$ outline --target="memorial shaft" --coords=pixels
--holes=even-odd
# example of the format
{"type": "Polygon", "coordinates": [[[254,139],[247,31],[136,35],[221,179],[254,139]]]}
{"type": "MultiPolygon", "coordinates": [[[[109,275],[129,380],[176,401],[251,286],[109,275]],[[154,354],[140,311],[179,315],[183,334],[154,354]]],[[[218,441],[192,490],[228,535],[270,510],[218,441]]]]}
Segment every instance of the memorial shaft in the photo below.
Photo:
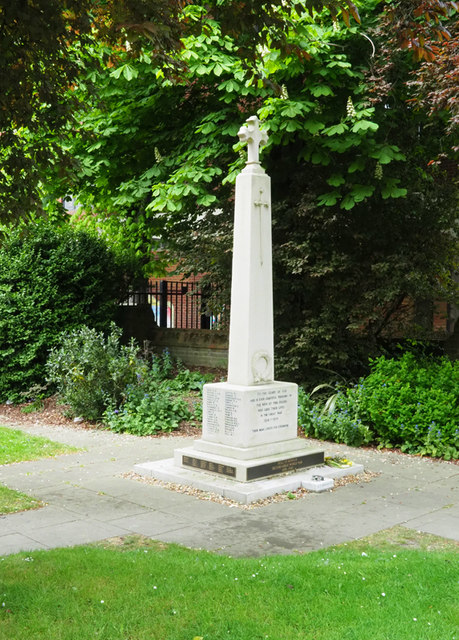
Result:
{"type": "MultiPolygon", "coordinates": [[[[236,179],[234,233],[229,348],[228,383],[247,386],[272,382],[274,377],[272,267],[271,214],[270,179],[258,162],[258,150],[259,138],[258,119],[253,137],[247,134],[251,160],[236,179]]],[[[245,132],[245,126],[240,133],[240,138],[245,132]]]]}

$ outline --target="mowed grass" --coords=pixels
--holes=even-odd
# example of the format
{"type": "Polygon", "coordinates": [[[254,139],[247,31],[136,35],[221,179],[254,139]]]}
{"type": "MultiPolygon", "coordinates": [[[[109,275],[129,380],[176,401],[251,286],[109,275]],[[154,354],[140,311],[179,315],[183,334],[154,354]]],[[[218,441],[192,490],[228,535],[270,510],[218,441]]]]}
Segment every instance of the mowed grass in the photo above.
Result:
{"type": "Polygon", "coordinates": [[[36,508],[41,507],[41,502],[20,492],[8,488],[0,484],[0,515],[3,515],[36,508]]]}
{"type": "Polygon", "coordinates": [[[458,547],[445,545],[442,550],[408,549],[390,544],[380,548],[361,541],[304,555],[239,559],[157,543],[132,537],[128,542],[119,540],[111,544],[15,555],[0,559],[0,637],[12,640],[89,640],[192,640],[197,637],[206,640],[452,640],[459,637],[458,547]]]}
{"type": "Polygon", "coordinates": [[[45,457],[53,457],[61,454],[75,452],[79,449],[60,443],[54,442],[48,439],[36,436],[30,435],[22,431],[8,428],[0,426],[0,465],[23,461],[39,459],[45,457]]]}
{"type": "MultiPolygon", "coordinates": [[[[78,449],[40,437],[30,435],[24,432],[3,427],[0,427],[0,465],[48,457],[53,457],[62,454],[76,452],[78,449]]],[[[42,503],[22,493],[0,485],[0,515],[38,508],[42,503]]]]}
{"type": "Polygon", "coordinates": [[[37,436],[33,436],[17,429],[9,429],[6,427],[0,427],[0,464],[9,464],[12,462],[22,462],[25,460],[36,460],[39,458],[49,458],[60,455],[64,453],[73,453],[79,450],[73,447],[37,436]]]}

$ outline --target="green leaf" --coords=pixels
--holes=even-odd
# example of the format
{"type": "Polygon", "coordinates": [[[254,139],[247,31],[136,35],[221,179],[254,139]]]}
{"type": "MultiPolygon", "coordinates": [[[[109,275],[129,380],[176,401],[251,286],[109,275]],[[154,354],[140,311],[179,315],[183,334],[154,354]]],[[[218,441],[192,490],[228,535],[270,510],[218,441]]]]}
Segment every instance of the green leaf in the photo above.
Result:
{"type": "Polygon", "coordinates": [[[294,118],[296,117],[302,113],[302,109],[300,105],[294,103],[290,103],[285,107],[281,110],[280,115],[286,117],[290,118],[294,118]]]}
{"type": "Polygon", "coordinates": [[[325,124],[316,120],[309,119],[311,120],[306,120],[303,124],[303,128],[307,130],[309,133],[314,134],[323,129],[325,124]]]}
{"type": "Polygon", "coordinates": [[[285,130],[288,132],[292,132],[303,128],[302,123],[296,120],[290,120],[286,121],[283,121],[280,126],[280,129],[285,130]]]}
{"type": "Polygon", "coordinates": [[[202,126],[197,128],[197,132],[200,133],[207,134],[212,133],[217,130],[217,125],[211,122],[208,122],[203,125],[202,126]]]}
{"type": "Polygon", "coordinates": [[[348,126],[344,123],[339,123],[339,124],[328,127],[323,130],[323,133],[327,135],[328,136],[338,135],[343,133],[348,130],[348,126]]]}
{"type": "Polygon", "coordinates": [[[360,120],[356,122],[355,122],[353,126],[352,127],[352,132],[356,133],[362,131],[376,131],[379,129],[379,125],[376,123],[372,122],[368,120],[360,120]]]}
{"type": "Polygon", "coordinates": [[[358,146],[361,144],[362,138],[356,134],[351,133],[347,132],[335,137],[330,137],[329,139],[325,139],[323,144],[333,151],[337,151],[338,153],[342,153],[350,148],[354,146],[358,146]]]}
{"type": "Polygon", "coordinates": [[[370,197],[374,192],[376,188],[372,185],[365,185],[357,184],[352,187],[351,194],[355,201],[356,202],[362,202],[365,198],[370,197]]]}
{"type": "Polygon", "coordinates": [[[334,95],[333,91],[329,86],[325,85],[316,85],[310,89],[311,93],[316,97],[325,96],[332,96],[334,95]]]}
{"type": "Polygon", "coordinates": [[[118,79],[123,71],[123,65],[114,70],[110,72],[110,77],[117,79],[118,79]]]}
{"type": "Polygon", "coordinates": [[[325,206],[331,206],[335,205],[341,196],[341,193],[338,191],[333,191],[322,195],[317,198],[318,205],[325,206]]]}
{"type": "Polygon", "coordinates": [[[407,189],[398,187],[400,180],[394,178],[389,178],[381,189],[382,199],[405,197],[407,194],[407,189]]]}
{"type": "Polygon", "coordinates": [[[216,200],[217,200],[215,196],[210,194],[206,194],[206,195],[199,197],[196,202],[200,205],[205,206],[207,207],[216,202],[216,200]]]}
{"type": "Polygon", "coordinates": [[[326,181],[329,185],[337,187],[345,183],[345,181],[344,177],[340,174],[334,174],[326,181]]]}
{"type": "Polygon", "coordinates": [[[352,162],[348,169],[348,173],[353,173],[357,171],[361,171],[365,169],[366,163],[366,159],[363,157],[358,157],[357,159],[352,162]]]}
{"type": "Polygon", "coordinates": [[[330,163],[330,159],[328,155],[322,151],[321,150],[317,150],[313,152],[311,156],[311,160],[312,164],[317,164],[315,165],[321,164],[325,166],[326,166],[330,163]]]}
{"type": "Polygon", "coordinates": [[[352,66],[349,62],[339,61],[332,61],[326,66],[329,68],[339,67],[340,68],[352,68],[352,66]]]}
{"type": "Polygon", "coordinates": [[[138,69],[129,65],[125,64],[123,70],[123,74],[126,80],[130,81],[131,80],[138,77],[138,69]]]}
{"type": "Polygon", "coordinates": [[[394,145],[384,145],[371,153],[371,157],[378,160],[382,164],[387,164],[394,160],[405,160],[406,158],[404,154],[400,152],[399,148],[394,145]]]}
{"type": "Polygon", "coordinates": [[[355,200],[353,196],[351,194],[347,194],[343,199],[340,204],[340,208],[345,210],[349,210],[353,208],[355,204],[355,200]]]}

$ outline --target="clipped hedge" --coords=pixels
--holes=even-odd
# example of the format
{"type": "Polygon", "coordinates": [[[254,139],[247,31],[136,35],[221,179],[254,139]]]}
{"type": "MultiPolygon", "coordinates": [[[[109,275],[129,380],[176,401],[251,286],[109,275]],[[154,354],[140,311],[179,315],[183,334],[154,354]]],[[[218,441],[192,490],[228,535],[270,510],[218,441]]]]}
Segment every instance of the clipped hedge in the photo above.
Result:
{"type": "Polygon", "coordinates": [[[459,361],[452,362],[446,358],[417,358],[413,353],[407,353],[398,360],[381,357],[371,362],[371,373],[349,392],[349,398],[357,403],[358,414],[362,421],[370,427],[378,444],[383,447],[400,447],[401,451],[448,458],[457,458],[459,453],[459,361]]]}
{"type": "Polygon", "coordinates": [[[353,388],[337,391],[329,405],[333,410],[324,410],[305,393],[300,394],[300,424],[307,435],[357,446],[372,442],[383,448],[398,448],[407,453],[441,457],[447,460],[459,458],[459,361],[452,362],[446,358],[422,357],[406,352],[400,359],[380,357],[370,361],[371,371],[367,377],[361,379],[353,388]]]}
{"type": "Polygon", "coordinates": [[[100,330],[107,329],[114,316],[118,302],[125,297],[128,283],[136,272],[136,266],[132,258],[115,253],[102,239],[83,231],[76,231],[67,225],[57,227],[45,222],[39,222],[11,232],[0,247],[0,401],[17,401],[21,399],[21,392],[25,392],[34,385],[43,383],[45,375],[44,368],[50,349],[57,344],[61,333],[85,324],[100,330]]]}

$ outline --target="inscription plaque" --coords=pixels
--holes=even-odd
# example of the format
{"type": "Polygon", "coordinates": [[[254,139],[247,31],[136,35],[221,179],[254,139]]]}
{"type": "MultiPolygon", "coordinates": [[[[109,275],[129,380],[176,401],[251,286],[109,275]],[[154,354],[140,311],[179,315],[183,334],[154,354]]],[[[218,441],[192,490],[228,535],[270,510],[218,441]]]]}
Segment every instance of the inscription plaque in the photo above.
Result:
{"type": "Polygon", "coordinates": [[[251,447],[294,439],[297,435],[297,387],[292,383],[278,383],[245,388],[225,383],[215,383],[204,386],[202,440],[240,448],[251,447]]]}
{"type": "Polygon", "coordinates": [[[259,465],[247,469],[247,480],[251,480],[259,478],[272,476],[292,472],[304,468],[323,464],[324,460],[324,452],[315,452],[313,453],[265,464],[259,465]]]}
{"type": "Polygon", "coordinates": [[[271,389],[267,390],[260,390],[250,399],[249,403],[255,410],[255,418],[254,425],[251,430],[253,434],[261,433],[266,433],[272,431],[279,431],[289,427],[288,411],[291,406],[292,398],[295,403],[293,391],[288,389],[271,389]]]}
{"type": "Polygon", "coordinates": [[[218,393],[216,389],[208,388],[206,396],[206,427],[209,434],[217,434],[219,431],[219,423],[218,418],[220,394],[218,393]]]}
{"type": "Polygon", "coordinates": [[[206,460],[189,456],[182,455],[182,465],[193,468],[197,470],[206,471],[230,477],[236,477],[236,468],[232,466],[221,464],[216,463],[206,460]]]}

